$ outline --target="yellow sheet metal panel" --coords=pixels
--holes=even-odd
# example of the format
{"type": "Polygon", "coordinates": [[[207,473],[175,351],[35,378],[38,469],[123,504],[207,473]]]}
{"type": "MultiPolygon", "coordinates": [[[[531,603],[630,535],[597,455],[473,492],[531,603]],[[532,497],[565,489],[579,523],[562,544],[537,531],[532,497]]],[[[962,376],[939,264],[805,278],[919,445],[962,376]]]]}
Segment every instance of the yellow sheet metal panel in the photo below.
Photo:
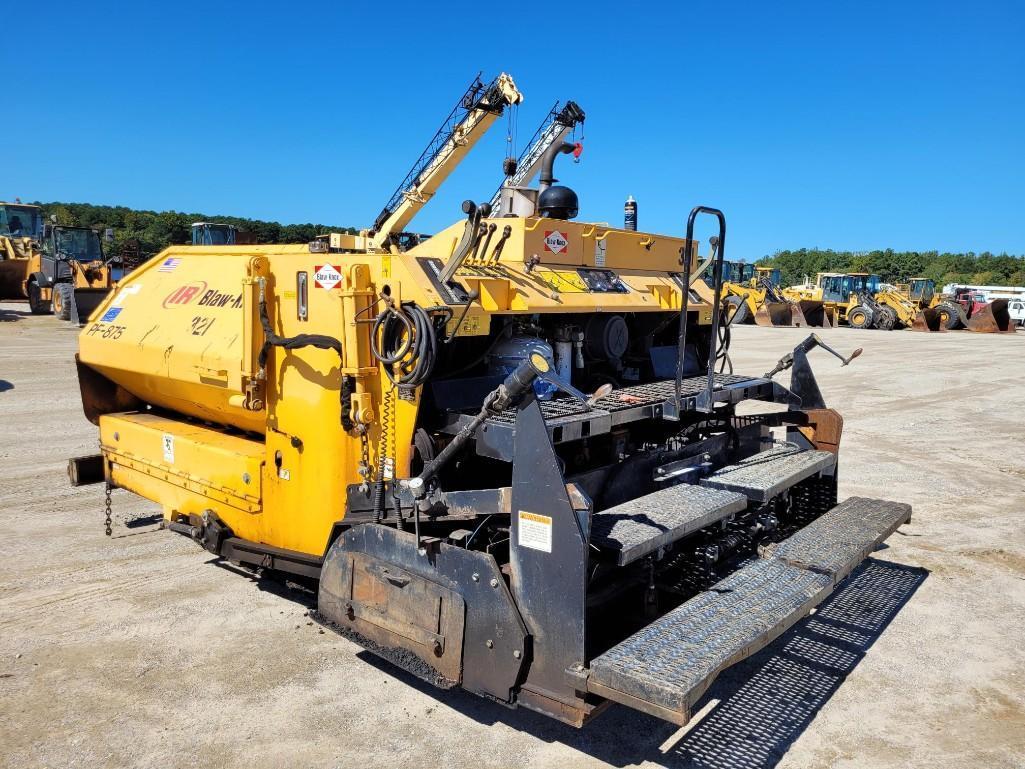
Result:
{"type": "MultiPolygon", "coordinates": [[[[579,267],[668,272],[683,271],[680,255],[686,239],[613,228],[606,225],[535,217],[523,218],[510,217],[483,221],[497,225],[489,244],[488,253],[478,252],[476,259],[467,259],[466,266],[493,266],[500,264],[516,268],[532,260],[548,267],[579,267]],[[510,227],[510,235],[503,245],[498,259],[493,259],[504,227],[510,227]]],[[[458,222],[411,250],[410,254],[448,259],[463,230],[465,224],[458,222]]],[[[692,268],[696,267],[696,249],[691,245],[692,268]]]]}
{"type": "Polygon", "coordinates": [[[100,420],[101,451],[112,464],[112,479],[116,484],[163,505],[166,519],[174,513],[200,515],[207,509],[212,509],[241,536],[259,538],[261,523],[264,447],[262,441],[228,434],[221,430],[148,413],[127,413],[102,416],[100,420]]]}
{"type": "MultiPolygon", "coordinates": [[[[347,483],[360,482],[356,470],[360,455],[359,435],[343,430],[340,396],[342,362],[335,351],[308,347],[291,350],[275,347],[269,351],[267,375],[266,438],[264,541],[279,547],[321,555],[332,524],[344,518],[347,483]]],[[[351,326],[344,320],[343,303],[353,301],[347,276],[352,274],[354,258],[343,254],[307,254],[290,258],[271,256],[269,268],[272,279],[265,290],[276,334],[286,337],[307,333],[325,334],[344,340],[348,333],[351,347],[357,331],[365,336],[368,326],[351,326]],[[307,273],[309,282],[305,320],[299,311],[298,273],[307,273]]]]}
{"type": "MultiPolygon", "coordinates": [[[[250,261],[268,247],[171,247],[126,277],[108,300],[101,305],[80,334],[80,360],[146,402],[189,415],[255,432],[264,430],[265,416],[259,411],[245,408],[244,363],[253,356],[246,348],[254,341],[247,337],[246,312],[253,312],[252,297],[245,294],[250,261]]],[[[278,245],[274,251],[290,249],[278,245]]]]}
{"type": "Polygon", "coordinates": [[[149,413],[127,413],[100,417],[100,447],[108,454],[147,463],[176,478],[223,491],[234,496],[239,506],[253,512],[258,511],[261,495],[260,465],[264,459],[264,448],[261,441],[228,434],[221,430],[149,413]]]}
{"type": "MultiPolygon", "coordinates": [[[[662,270],[667,272],[682,271],[681,252],[686,239],[598,226],[584,227],[582,247],[586,253],[590,252],[592,258],[584,263],[590,266],[619,270],[626,269],[662,270]]],[[[697,265],[692,262],[692,269],[697,265]]]]}
{"type": "Polygon", "coordinates": [[[118,462],[111,470],[110,479],[117,487],[126,489],[140,496],[161,505],[163,516],[167,521],[180,514],[201,516],[205,511],[211,511],[221,520],[229,524],[238,536],[254,542],[260,541],[260,517],[240,512],[236,507],[222,502],[215,496],[168,481],[150,469],[131,463],[118,462]]]}

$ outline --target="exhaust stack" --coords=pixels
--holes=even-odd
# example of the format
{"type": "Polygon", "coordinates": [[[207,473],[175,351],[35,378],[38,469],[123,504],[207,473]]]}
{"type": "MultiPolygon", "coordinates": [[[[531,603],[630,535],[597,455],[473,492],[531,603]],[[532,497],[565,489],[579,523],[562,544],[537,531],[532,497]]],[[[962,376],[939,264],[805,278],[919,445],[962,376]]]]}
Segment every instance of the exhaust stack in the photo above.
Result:
{"type": "Polygon", "coordinates": [[[552,184],[556,181],[553,170],[555,159],[559,154],[579,153],[580,145],[566,142],[554,144],[546,151],[543,157],[540,175],[539,192],[537,204],[537,212],[539,216],[555,219],[571,219],[577,216],[579,208],[578,198],[575,192],[568,187],[552,184]]]}

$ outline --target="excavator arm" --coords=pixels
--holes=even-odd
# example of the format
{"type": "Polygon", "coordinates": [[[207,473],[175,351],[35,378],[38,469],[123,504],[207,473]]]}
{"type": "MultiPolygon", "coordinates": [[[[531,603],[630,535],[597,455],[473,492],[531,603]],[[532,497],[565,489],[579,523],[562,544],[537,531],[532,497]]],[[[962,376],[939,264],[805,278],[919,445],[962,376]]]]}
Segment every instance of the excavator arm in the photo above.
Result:
{"type": "Polygon", "coordinates": [[[366,241],[371,251],[387,250],[393,238],[404,230],[416,215],[438,190],[443,182],[502,113],[507,106],[519,104],[524,99],[510,75],[503,73],[488,85],[484,85],[478,76],[458,102],[376,219],[366,241]]]}

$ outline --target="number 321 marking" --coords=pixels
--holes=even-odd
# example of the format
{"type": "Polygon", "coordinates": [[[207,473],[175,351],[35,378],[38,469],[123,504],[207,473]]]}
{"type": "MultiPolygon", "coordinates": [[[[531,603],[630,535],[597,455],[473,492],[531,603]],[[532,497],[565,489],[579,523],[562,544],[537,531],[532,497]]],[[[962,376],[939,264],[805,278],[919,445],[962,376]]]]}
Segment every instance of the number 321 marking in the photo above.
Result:
{"type": "Polygon", "coordinates": [[[202,336],[208,331],[214,322],[215,318],[197,317],[193,317],[191,323],[191,332],[193,335],[202,336]]]}

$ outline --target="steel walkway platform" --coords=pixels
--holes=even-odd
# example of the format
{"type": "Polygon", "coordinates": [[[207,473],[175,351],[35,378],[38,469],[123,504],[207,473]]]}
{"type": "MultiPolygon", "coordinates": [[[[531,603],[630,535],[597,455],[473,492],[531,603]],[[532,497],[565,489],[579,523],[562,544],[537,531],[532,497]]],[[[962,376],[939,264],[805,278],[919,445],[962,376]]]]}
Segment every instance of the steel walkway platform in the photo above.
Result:
{"type": "Polygon", "coordinates": [[[618,565],[626,565],[654,551],[746,508],[748,498],[738,493],[683,484],[659,490],[653,493],[593,514],[591,521],[591,543],[604,550],[616,553],[618,565]]]}
{"type": "Polygon", "coordinates": [[[836,456],[829,451],[805,450],[787,446],[772,449],[752,456],[736,464],[724,467],[699,482],[702,486],[742,493],[753,502],[765,502],[803,480],[835,466],[836,456]]]}
{"type": "MultiPolygon", "coordinates": [[[[601,398],[590,408],[572,398],[561,396],[538,403],[550,437],[554,445],[608,433],[620,425],[643,420],[662,419],[675,397],[674,380],[662,380],[654,382],[620,388],[601,398]]],[[[476,435],[476,450],[478,454],[508,461],[512,461],[513,453],[516,412],[511,409],[488,419],[476,435]]],[[[772,400],[775,391],[773,382],[765,378],[716,373],[714,379],[714,390],[718,402],[735,403],[750,399],[772,400]]],[[[706,376],[684,378],[681,384],[682,411],[693,411],[707,384],[706,376]]],[[[442,431],[454,435],[473,418],[470,413],[451,413],[442,431]]]]}
{"type": "Polygon", "coordinates": [[[790,538],[761,552],[761,557],[662,617],[591,661],[587,685],[588,691],[678,724],[687,723],[693,705],[722,670],[762,649],[828,596],[836,584],[849,574],[872,549],[910,518],[911,510],[907,504],[851,497],[790,538]]]}
{"type": "Polygon", "coordinates": [[[774,558],[796,567],[827,575],[832,578],[834,584],[843,580],[854,568],[901,525],[911,521],[911,507],[906,504],[852,496],[781,543],[764,548],[762,558],[774,558]]]}

